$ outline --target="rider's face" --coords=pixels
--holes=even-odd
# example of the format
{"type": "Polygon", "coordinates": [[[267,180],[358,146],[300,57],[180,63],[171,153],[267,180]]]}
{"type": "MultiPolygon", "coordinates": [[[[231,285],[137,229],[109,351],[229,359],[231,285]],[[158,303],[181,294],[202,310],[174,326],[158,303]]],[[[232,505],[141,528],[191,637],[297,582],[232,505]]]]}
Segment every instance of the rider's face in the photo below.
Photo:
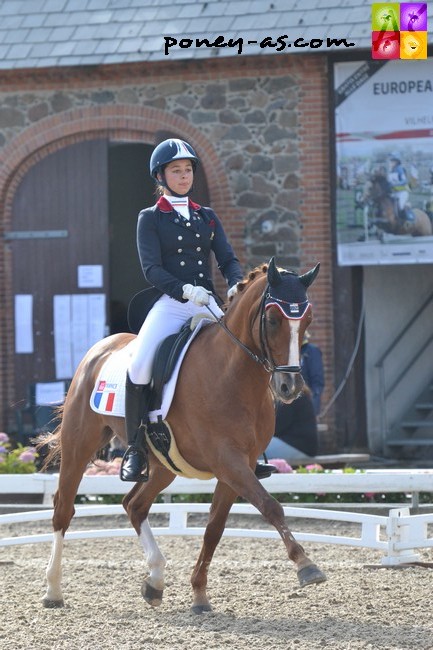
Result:
{"type": "MultiPolygon", "coordinates": [[[[164,170],[166,185],[173,191],[180,195],[187,194],[191,189],[193,182],[193,168],[191,160],[185,159],[178,159],[167,164],[164,170]]],[[[170,191],[165,188],[165,193],[170,194],[170,191]]]]}

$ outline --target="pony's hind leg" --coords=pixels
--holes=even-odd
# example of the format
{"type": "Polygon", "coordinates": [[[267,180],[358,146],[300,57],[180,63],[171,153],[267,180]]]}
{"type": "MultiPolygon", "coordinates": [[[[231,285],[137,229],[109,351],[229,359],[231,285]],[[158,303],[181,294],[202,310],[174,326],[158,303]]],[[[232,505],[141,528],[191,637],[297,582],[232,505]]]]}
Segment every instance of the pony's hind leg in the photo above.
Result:
{"type": "Polygon", "coordinates": [[[55,437],[55,444],[61,447],[61,461],[58,487],[54,497],[54,509],[52,521],[54,536],[50,558],[47,566],[46,573],[47,588],[42,600],[44,607],[51,608],[63,607],[64,603],[61,586],[62,570],[62,559],[65,534],[75,513],[74,502],[78,488],[87,464],[106,440],[107,432],[101,421],[100,417],[88,409],[88,414],[84,425],[83,419],[75,419],[72,413],[65,409],[61,426],[55,437]]]}
{"type": "Polygon", "coordinates": [[[192,611],[197,615],[212,610],[207,594],[207,582],[208,570],[216,548],[222,536],[230,509],[236,497],[236,493],[223,483],[218,482],[214,492],[209,517],[204,536],[202,548],[191,578],[191,583],[194,596],[192,611]]]}
{"type": "Polygon", "coordinates": [[[166,561],[157,544],[148,521],[148,515],[151,505],[158,494],[174,480],[175,475],[167,469],[157,465],[151,467],[148,481],[144,483],[137,483],[131,491],[123,500],[123,505],[133,526],[137,533],[141,545],[146,556],[149,572],[142,583],[141,592],[144,599],[152,608],[161,605],[165,583],[164,577],[166,561]]]}

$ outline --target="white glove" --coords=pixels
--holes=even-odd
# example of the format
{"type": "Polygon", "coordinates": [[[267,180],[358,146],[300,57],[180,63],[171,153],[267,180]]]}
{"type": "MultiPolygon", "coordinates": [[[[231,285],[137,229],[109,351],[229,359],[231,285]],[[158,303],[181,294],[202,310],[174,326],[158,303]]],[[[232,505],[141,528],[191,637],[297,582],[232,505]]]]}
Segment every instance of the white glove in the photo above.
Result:
{"type": "Polygon", "coordinates": [[[182,286],[183,290],[183,298],[190,301],[198,306],[203,306],[209,304],[209,296],[211,292],[200,286],[194,286],[190,284],[186,284],[182,286]]]}
{"type": "Polygon", "coordinates": [[[234,284],[227,292],[227,298],[229,298],[229,299],[233,296],[237,294],[237,284],[234,284]]]}

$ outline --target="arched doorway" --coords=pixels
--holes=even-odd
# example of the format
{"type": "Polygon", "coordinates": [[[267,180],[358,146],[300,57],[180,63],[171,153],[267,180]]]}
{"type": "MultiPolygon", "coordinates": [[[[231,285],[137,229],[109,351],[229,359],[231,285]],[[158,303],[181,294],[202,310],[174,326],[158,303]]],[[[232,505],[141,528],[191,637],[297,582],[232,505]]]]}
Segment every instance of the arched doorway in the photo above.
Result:
{"type": "MultiPolygon", "coordinates": [[[[12,294],[15,298],[15,350],[11,351],[13,357],[14,379],[13,403],[18,404],[25,400],[29,385],[70,379],[81,358],[93,343],[108,334],[127,330],[126,312],[130,298],[145,285],[137,254],[135,233],[138,211],[155,201],[153,182],[149,175],[149,159],[154,145],[138,142],[112,142],[106,137],[76,142],[50,153],[30,167],[20,182],[13,197],[11,227],[7,234],[12,260],[12,294]]],[[[197,180],[195,198],[205,204],[209,200],[203,169],[197,180]]],[[[160,132],[157,140],[162,140],[171,134],[160,132]]]]}

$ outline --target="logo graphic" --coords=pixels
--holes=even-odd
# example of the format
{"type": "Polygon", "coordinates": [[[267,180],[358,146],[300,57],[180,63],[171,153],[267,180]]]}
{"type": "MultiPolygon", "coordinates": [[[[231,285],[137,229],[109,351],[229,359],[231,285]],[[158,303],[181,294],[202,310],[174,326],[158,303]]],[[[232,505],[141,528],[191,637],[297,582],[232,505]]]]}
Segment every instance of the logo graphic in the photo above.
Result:
{"type": "Polygon", "coordinates": [[[427,59],[427,3],[373,3],[371,27],[372,31],[372,59],[427,59]]]}

